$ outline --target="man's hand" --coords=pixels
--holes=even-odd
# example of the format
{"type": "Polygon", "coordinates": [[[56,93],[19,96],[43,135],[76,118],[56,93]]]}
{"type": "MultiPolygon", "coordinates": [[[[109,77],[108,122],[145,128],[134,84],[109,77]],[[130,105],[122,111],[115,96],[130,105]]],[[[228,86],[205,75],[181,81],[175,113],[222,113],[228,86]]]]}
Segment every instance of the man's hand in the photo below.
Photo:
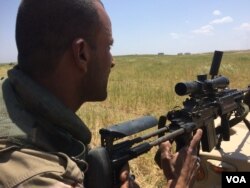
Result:
{"type": "Polygon", "coordinates": [[[194,182],[196,174],[199,168],[200,164],[199,157],[197,157],[197,147],[199,143],[202,136],[202,130],[199,129],[193,137],[191,141],[189,146],[185,148],[183,148],[178,152],[174,154],[171,152],[172,146],[169,141],[165,142],[160,145],[161,157],[161,167],[168,181],[168,186],[172,188],[172,187],[176,188],[179,187],[184,188],[188,188],[192,186],[194,182]]]}
{"type": "MultiPolygon", "coordinates": [[[[189,188],[193,185],[196,174],[199,167],[199,159],[196,154],[197,154],[197,147],[200,141],[202,134],[202,130],[198,129],[196,133],[193,137],[191,141],[189,147],[183,148],[177,153],[173,154],[171,150],[172,146],[169,141],[165,142],[160,145],[161,157],[161,167],[163,170],[164,174],[168,180],[168,187],[173,188],[189,188]]],[[[139,186],[130,175],[129,165],[127,163],[122,169],[120,174],[121,188],[140,188],[139,186]]]]}
{"type": "Polygon", "coordinates": [[[135,181],[134,176],[130,174],[130,172],[129,165],[127,164],[125,165],[124,166],[121,171],[120,176],[121,187],[119,188],[140,188],[140,187],[135,181]]]}

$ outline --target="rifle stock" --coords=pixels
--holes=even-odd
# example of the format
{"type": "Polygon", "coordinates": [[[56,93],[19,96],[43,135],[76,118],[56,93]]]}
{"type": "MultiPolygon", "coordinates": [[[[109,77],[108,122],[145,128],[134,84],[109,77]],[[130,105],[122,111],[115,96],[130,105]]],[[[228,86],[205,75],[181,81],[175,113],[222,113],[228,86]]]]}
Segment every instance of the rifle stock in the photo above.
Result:
{"type": "Polygon", "coordinates": [[[119,187],[119,176],[122,166],[131,160],[149,151],[152,147],[157,146],[161,143],[168,140],[176,142],[177,147],[177,151],[188,144],[194,133],[199,128],[203,130],[203,135],[201,141],[202,150],[209,152],[214,148],[220,149],[221,141],[230,141],[230,128],[243,120],[249,129],[249,123],[245,118],[249,111],[249,107],[243,102],[245,94],[250,92],[250,87],[242,90],[229,88],[229,79],[223,76],[217,76],[223,52],[215,51],[212,64],[210,71],[211,79],[207,79],[207,75],[198,75],[198,81],[177,83],[175,89],[177,95],[189,95],[183,103],[183,107],[179,109],[170,111],[165,115],[161,116],[159,120],[152,116],[146,116],[133,120],[110,126],[100,130],[101,138],[101,147],[90,150],[87,160],[90,167],[88,171],[85,183],[86,187],[97,188],[101,187],[106,188],[115,187],[119,187]],[[216,127],[213,121],[219,117],[222,123],[216,127]],[[138,134],[139,133],[143,135],[131,138],[130,140],[130,136],[138,134]],[[157,129],[150,132],[149,129],[157,129]],[[144,134],[141,133],[146,130],[148,131],[144,134]]]}

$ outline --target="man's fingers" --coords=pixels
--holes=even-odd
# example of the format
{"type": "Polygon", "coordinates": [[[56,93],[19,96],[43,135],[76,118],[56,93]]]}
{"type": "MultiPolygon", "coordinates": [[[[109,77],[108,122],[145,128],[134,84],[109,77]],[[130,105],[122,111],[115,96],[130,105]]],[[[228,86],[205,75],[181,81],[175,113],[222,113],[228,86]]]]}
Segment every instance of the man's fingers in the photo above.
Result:
{"type": "Polygon", "coordinates": [[[189,145],[188,150],[188,154],[193,154],[191,153],[195,154],[196,153],[196,149],[201,139],[202,135],[202,130],[200,129],[198,129],[192,139],[189,145]]]}
{"type": "Polygon", "coordinates": [[[129,178],[129,173],[130,171],[129,166],[127,163],[126,166],[125,164],[121,170],[120,175],[120,181],[123,182],[127,181],[129,178]]]}
{"type": "Polygon", "coordinates": [[[161,143],[160,147],[161,153],[161,158],[165,158],[165,157],[169,159],[173,158],[172,157],[172,146],[170,142],[168,141],[161,143]]]}
{"type": "Polygon", "coordinates": [[[167,179],[173,179],[175,177],[174,174],[172,167],[173,160],[172,147],[171,143],[168,141],[165,142],[160,145],[161,157],[161,166],[163,170],[164,174],[167,179]]]}

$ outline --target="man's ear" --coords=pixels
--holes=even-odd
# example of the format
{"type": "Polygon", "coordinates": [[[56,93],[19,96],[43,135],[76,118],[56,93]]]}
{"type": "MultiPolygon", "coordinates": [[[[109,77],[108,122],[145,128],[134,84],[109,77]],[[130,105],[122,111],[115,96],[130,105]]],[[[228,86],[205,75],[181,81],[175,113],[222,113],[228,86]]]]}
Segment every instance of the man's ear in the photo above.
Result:
{"type": "Polygon", "coordinates": [[[73,55],[74,61],[76,65],[77,66],[81,69],[85,71],[86,73],[87,69],[87,66],[90,59],[90,48],[87,42],[82,38],[77,38],[79,39],[75,39],[72,44],[73,55]]]}

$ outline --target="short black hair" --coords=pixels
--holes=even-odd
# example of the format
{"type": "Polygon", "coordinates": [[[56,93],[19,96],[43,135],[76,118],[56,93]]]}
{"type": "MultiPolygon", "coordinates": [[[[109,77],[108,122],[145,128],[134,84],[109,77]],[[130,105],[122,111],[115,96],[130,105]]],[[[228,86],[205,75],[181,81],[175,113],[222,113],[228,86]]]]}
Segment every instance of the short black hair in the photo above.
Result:
{"type": "Polygon", "coordinates": [[[25,72],[31,75],[41,74],[50,72],[54,70],[59,59],[71,44],[74,39],[78,37],[83,37],[93,48],[95,45],[95,35],[98,31],[100,22],[98,14],[94,4],[95,1],[102,3],[98,0],[22,0],[18,10],[16,22],[16,41],[18,52],[18,66],[25,72]]]}

